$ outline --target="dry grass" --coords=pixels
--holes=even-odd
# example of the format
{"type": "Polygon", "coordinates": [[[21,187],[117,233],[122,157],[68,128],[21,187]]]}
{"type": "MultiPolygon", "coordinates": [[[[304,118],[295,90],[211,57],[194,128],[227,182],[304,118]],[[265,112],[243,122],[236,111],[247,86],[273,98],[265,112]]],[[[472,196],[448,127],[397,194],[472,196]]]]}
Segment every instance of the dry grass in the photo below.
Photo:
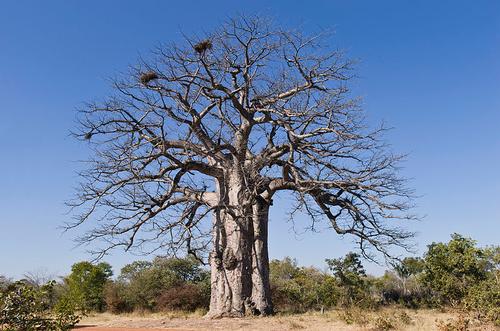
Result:
{"type": "Polygon", "coordinates": [[[470,319],[466,329],[443,329],[443,325],[458,325],[462,317],[459,312],[432,310],[411,310],[391,308],[374,311],[370,311],[355,309],[347,310],[334,310],[322,314],[314,312],[294,315],[280,314],[272,317],[262,318],[241,318],[212,320],[203,318],[204,312],[200,311],[193,313],[176,312],[172,313],[137,313],[117,315],[107,314],[101,314],[89,316],[83,319],[82,324],[106,327],[157,328],[192,330],[311,330],[398,330],[418,331],[439,330],[500,330],[491,325],[470,319]]]}

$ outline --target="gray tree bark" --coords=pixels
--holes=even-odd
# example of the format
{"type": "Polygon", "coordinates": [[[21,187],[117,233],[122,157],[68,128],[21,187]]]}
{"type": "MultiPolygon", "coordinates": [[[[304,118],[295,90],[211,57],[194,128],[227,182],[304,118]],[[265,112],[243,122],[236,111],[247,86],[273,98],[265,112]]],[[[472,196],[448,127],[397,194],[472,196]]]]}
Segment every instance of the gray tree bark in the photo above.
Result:
{"type": "Polygon", "coordinates": [[[250,315],[269,315],[273,313],[269,281],[269,262],[268,253],[267,230],[269,203],[263,199],[259,199],[249,208],[244,208],[243,191],[240,177],[235,171],[231,176],[230,185],[226,188],[219,185],[218,189],[226,199],[225,203],[229,206],[243,206],[242,208],[217,209],[214,214],[213,235],[213,248],[210,256],[211,276],[211,294],[210,309],[207,317],[215,318],[220,317],[234,317],[250,315]],[[228,194],[223,194],[225,189],[228,194]]]}
{"type": "Polygon", "coordinates": [[[252,239],[249,233],[252,225],[248,222],[239,222],[223,211],[217,211],[215,216],[214,237],[214,246],[210,257],[211,273],[211,293],[210,310],[207,317],[232,317],[243,316],[247,314],[247,300],[251,297],[252,289],[252,271],[251,243],[252,239]]]}
{"type": "Polygon", "coordinates": [[[271,294],[269,278],[269,266],[268,243],[268,232],[269,202],[263,199],[257,199],[257,202],[253,206],[253,228],[254,232],[252,270],[252,301],[256,313],[264,316],[273,314],[273,306],[271,298],[271,294]]]}

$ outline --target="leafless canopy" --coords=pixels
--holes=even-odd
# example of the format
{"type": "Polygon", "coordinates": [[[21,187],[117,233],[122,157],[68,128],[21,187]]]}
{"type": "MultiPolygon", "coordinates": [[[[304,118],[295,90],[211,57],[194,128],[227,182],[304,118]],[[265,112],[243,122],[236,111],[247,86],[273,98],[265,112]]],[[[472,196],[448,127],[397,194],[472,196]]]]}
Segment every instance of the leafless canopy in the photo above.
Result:
{"type": "Polygon", "coordinates": [[[201,38],[186,38],[181,45],[168,45],[157,48],[151,58],[132,68],[126,78],[114,81],[115,94],[103,102],[89,104],[79,111],[79,130],[75,135],[92,145],[94,158],[89,162],[75,200],[71,202],[80,212],[70,228],[92,220],[98,225],[81,237],[82,241],[102,241],[102,255],[113,247],[162,249],[162,253],[173,253],[181,247],[198,256],[209,244],[211,225],[206,216],[214,211],[223,209],[228,213],[262,199],[270,201],[274,193],[284,190],[290,191],[298,205],[309,214],[312,222],[325,218],[337,234],[354,236],[363,254],[374,249],[386,254],[390,245],[404,246],[411,234],[399,228],[400,221],[413,218],[408,213],[411,192],[405,188],[405,181],[397,175],[400,156],[391,153],[382,139],[383,128],[371,130],[366,125],[358,100],[350,95],[348,83],[352,77],[352,62],[328,44],[328,34],[308,36],[296,31],[282,31],[263,19],[239,18],[227,22],[218,30],[201,38]],[[239,206],[228,205],[216,188],[216,183],[228,182],[227,171],[236,167],[245,184],[239,206]]]}

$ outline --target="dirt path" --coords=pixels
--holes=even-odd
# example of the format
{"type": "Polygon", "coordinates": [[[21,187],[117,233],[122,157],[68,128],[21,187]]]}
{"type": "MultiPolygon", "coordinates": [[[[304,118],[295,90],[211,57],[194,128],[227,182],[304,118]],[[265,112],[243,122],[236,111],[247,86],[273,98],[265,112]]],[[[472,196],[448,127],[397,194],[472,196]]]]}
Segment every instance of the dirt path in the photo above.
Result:
{"type": "Polygon", "coordinates": [[[148,328],[122,328],[108,327],[104,327],[88,326],[82,325],[73,330],[78,331],[129,331],[193,331],[193,329],[175,329],[167,328],[169,329],[161,328],[163,329],[155,328],[156,329],[148,328]]]}

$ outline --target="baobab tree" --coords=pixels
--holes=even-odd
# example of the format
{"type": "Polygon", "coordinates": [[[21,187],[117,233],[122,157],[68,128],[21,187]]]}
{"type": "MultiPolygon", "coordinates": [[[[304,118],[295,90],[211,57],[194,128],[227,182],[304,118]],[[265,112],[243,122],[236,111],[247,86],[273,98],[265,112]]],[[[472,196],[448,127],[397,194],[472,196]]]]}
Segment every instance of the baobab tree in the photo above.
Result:
{"type": "Polygon", "coordinates": [[[148,60],[143,60],[127,74],[113,82],[114,93],[102,102],[92,103],[79,110],[79,127],[75,135],[89,142],[94,156],[81,174],[82,184],[72,205],[80,210],[70,228],[91,222],[96,225],[79,239],[85,242],[98,241],[102,243],[97,253],[102,255],[114,248],[159,250],[167,256],[183,249],[201,260],[208,259],[211,270],[211,301],[208,316],[240,316],[248,314],[267,315],[273,312],[269,282],[268,239],[268,215],[275,193],[287,191],[294,209],[306,212],[312,224],[326,221],[336,234],[352,236],[363,255],[370,257],[374,249],[389,257],[388,247],[392,245],[404,246],[411,234],[402,230],[397,222],[411,218],[408,214],[410,192],[405,188],[405,181],[397,175],[397,166],[401,157],[390,152],[382,139],[384,128],[368,129],[357,99],[351,96],[348,83],[352,77],[352,63],[339,51],[331,48],[326,35],[307,36],[295,31],[285,31],[262,19],[241,17],[226,22],[218,29],[200,38],[185,38],[182,43],[159,46],[148,60]]]}

